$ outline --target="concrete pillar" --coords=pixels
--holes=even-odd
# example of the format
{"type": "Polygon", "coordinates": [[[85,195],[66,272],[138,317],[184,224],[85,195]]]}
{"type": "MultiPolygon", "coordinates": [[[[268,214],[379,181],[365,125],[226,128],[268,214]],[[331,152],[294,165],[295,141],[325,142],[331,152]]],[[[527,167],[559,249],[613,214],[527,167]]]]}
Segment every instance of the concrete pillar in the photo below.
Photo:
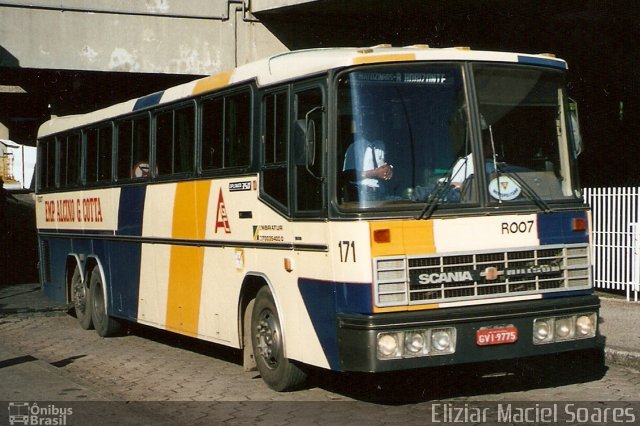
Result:
{"type": "Polygon", "coordinates": [[[4,124],[0,122],[0,139],[9,139],[9,129],[4,124]]]}

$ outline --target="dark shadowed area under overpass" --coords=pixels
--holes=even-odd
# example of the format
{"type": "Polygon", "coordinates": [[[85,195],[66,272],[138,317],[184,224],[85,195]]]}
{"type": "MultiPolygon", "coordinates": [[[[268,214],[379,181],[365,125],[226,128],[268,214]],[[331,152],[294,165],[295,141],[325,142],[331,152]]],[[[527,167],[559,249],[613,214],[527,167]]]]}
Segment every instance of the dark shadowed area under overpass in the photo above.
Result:
{"type": "MultiPolygon", "coordinates": [[[[636,45],[640,37],[640,1],[636,0],[346,0],[323,0],[304,3],[288,8],[272,9],[255,16],[290,49],[338,46],[369,46],[382,43],[397,45],[428,44],[433,47],[468,46],[474,49],[553,53],[569,62],[568,84],[569,93],[579,104],[585,150],[580,159],[581,182],[583,186],[605,186],[640,185],[640,150],[635,146],[640,137],[640,52],[636,45]]],[[[17,142],[33,146],[39,125],[53,115],[78,114],[160,90],[193,79],[196,75],[180,75],[35,69],[20,68],[20,63],[0,46],[0,86],[19,87],[23,90],[0,91],[0,122],[11,128],[10,138],[17,142]]],[[[30,282],[36,279],[36,246],[32,231],[11,254],[5,265],[12,265],[11,282],[30,282]]],[[[12,203],[9,208],[16,212],[32,209],[24,199],[22,204],[12,203]]],[[[16,220],[34,220],[29,211],[16,220]]],[[[5,268],[0,274],[0,281],[10,279],[5,268]]],[[[33,222],[27,222],[22,229],[33,229],[33,222]]],[[[7,243],[18,244],[18,240],[5,239],[7,243]]]]}
{"type": "Polygon", "coordinates": [[[433,47],[468,46],[474,49],[517,51],[533,53],[553,53],[569,62],[569,93],[580,105],[581,123],[585,149],[580,161],[582,186],[640,185],[640,151],[634,147],[640,137],[640,74],[639,51],[636,45],[640,37],[640,3],[636,0],[487,0],[407,0],[399,1],[371,0],[322,0],[280,9],[273,9],[256,15],[290,49],[336,46],[364,46],[385,43],[396,45],[427,44],[433,47]]]}

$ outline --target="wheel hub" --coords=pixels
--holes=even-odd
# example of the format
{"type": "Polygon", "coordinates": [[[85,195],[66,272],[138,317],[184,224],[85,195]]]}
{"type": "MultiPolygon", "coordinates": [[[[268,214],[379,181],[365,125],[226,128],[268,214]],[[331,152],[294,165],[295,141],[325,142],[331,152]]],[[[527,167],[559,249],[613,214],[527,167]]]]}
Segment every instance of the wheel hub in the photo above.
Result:
{"type": "Polygon", "coordinates": [[[82,312],[85,312],[86,308],[86,297],[87,293],[85,287],[81,281],[76,281],[73,286],[74,294],[74,306],[82,312]]]}
{"type": "Polygon", "coordinates": [[[279,361],[278,361],[281,349],[281,344],[279,330],[279,325],[276,318],[271,311],[265,310],[260,315],[260,317],[256,327],[256,344],[259,353],[267,366],[273,369],[277,368],[279,361]]]}

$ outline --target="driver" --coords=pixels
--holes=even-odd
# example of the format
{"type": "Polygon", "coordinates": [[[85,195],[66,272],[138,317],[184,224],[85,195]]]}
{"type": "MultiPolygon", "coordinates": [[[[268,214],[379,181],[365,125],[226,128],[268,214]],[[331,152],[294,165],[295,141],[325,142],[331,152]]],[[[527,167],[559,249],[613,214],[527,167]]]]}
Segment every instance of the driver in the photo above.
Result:
{"type": "Polygon", "coordinates": [[[355,175],[354,179],[361,192],[372,194],[378,193],[382,188],[381,182],[388,181],[393,177],[393,166],[385,161],[385,145],[383,141],[379,139],[380,129],[380,124],[378,120],[372,119],[365,122],[364,124],[362,119],[357,127],[355,140],[346,150],[343,166],[343,171],[353,171],[355,175]]]}

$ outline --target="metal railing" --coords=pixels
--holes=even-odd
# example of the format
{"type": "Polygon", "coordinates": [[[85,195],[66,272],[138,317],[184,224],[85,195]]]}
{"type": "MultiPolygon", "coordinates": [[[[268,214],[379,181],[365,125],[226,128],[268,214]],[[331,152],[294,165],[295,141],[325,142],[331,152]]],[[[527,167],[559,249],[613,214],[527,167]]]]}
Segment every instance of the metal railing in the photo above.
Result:
{"type": "Polygon", "coordinates": [[[640,228],[639,224],[640,192],[640,187],[609,187],[605,188],[584,188],[584,200],[592,207],[593,227],[592,231],[593,241],[593,273],[595,288],[626,291],[627,300],[631,300],[631,292],[637,302],[640,291],[640,228]]]}

